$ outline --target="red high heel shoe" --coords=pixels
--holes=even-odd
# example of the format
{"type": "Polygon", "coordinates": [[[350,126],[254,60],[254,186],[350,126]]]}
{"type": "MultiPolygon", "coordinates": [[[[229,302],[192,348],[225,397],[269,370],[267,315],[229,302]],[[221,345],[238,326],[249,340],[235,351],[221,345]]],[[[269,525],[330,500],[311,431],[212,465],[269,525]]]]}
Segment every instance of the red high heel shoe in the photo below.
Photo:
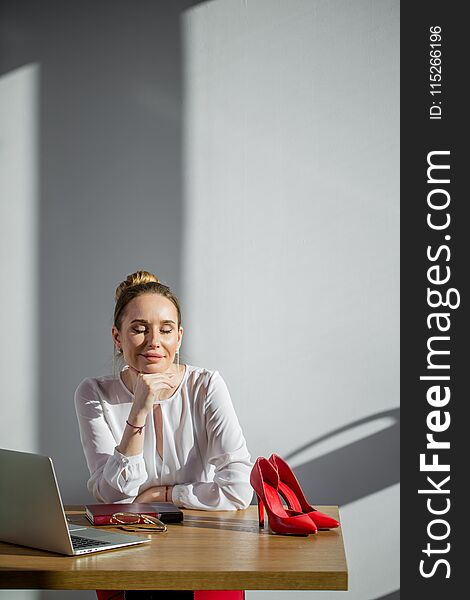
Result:
{"type": "Polygon", "coordinates": [[[264,527],[264,507],[266,509],[269,525],[273,532],[288,535],[309,535],[317,532],[317,527],[313,521],[308,516],[294,510],[286,510],[283,506],[277,490],[279,482],[279,477],[276,469],[265,457],[259,457],[256,461],[251,472],[250,478],[250,482],[257,496],[258,504],[259,526],[264,527]]]}
{"type": "Polygon", "coordinates": [[[277,470],[279,476],[279,480],[278,492],[288,504],[289,509],[301,512],[309,516],[316,525],[318,529],[327,529],[339,527],[339,522],[333,518],[319,511],[309,504],[301,487],[295,475],[289,465],[278,455],[272,454],[269,461],[277,470]]]}

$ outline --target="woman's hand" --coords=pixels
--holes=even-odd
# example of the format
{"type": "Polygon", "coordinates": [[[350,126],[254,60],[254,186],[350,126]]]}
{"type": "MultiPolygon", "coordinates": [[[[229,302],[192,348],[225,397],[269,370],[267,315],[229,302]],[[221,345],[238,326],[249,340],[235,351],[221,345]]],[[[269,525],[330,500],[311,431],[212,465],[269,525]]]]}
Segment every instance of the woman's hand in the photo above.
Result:
{"type": "Polygon", "coordinates": [[[148,374],[139,372],[135,368],[130,366],[130,374],[133,387],[134,403],[133,412],[148,414],[153,408],[155,400],[159,400],[163,390],[173,390],[176,386],[175,380],[176,376],[174,373],[166,373],[148,374]]]}
{"type": "Polygon", "coordinates": [[[120,443],[117,449],[120,453],[126,456],[134,456],[142,453],[144,436],[143,434],[147,417],[153,408],[155,400],[158,400],[163,391],[171,390],[176,387],[175,379],[175,375],[171,373],[151,374],[141,373],[134,368],[130,366],[129,371],[133,388],[134,400],[129,416],[126,422],[128,426],[124,430],[120,443]]]}
{"type": "Polygon", "coordinates": [[[166,501],[171,502],[172,492],[173,486],[155,486],[145,490],[136,497],[134,501],[137,502],[147,503],[158,502],[164,502],[166,501]]]}

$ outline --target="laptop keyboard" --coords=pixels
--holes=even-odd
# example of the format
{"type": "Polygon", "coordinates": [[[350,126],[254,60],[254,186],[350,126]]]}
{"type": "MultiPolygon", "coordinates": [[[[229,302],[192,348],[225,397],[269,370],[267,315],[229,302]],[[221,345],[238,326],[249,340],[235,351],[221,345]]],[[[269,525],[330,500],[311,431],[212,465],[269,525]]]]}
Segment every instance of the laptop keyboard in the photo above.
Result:
{"type": "Polygon", "coordinates": [[[110,541],[105,541],[97,540],[79,536],[71,535],[71,539],[74,550],[79,550],[83,549],[103,546],[110,545],[110,541]]]}

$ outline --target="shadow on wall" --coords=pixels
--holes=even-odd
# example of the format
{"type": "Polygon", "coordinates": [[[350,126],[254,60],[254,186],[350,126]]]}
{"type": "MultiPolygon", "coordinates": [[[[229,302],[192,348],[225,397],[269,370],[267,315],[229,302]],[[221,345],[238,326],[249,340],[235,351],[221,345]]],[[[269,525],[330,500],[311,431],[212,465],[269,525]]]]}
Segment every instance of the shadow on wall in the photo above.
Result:
{"type": "MultiPolygon", "coordinates": [[[[296,459],[310,453],[319,453],[316,457],[306,462],[300,462],[294,470],[308,499],[315,504],[336,504],[343,506],[354,501],[359,500],[400,482],[400,408],[373,414],[330,432],[296,450],[285,457],[292,464],[296,464],[296,459]],[[334,449],[321,454],[321,448],[326,444],[334,449]],[[373,434],[361,435],[365,431],[373,430],[373,434]],[[342,443],[345,439],[354,441],[342,443]]],[[[397,590],[374,600],[400,600],[400,590],[397,590]]]]}
{"type": "Polygon", "coordinates": [[[290,453],[285,458],[295,464],[296,456],[312,450],[318,445],[337,436],[350,434],[356,428],[386,419],[388,426],[375,433],[366,436],[317,457],[296,467],[295,472],[300,481],[307,497],[312,499],[315,504],[337,504],[341,506],[370,495],[386,488],[400,481],[400,408],[374,414],[332,431],[290,453]]]}
{"type": "Polygon", "coordinates": [[[192,0],[152,1],[140,0],[138,8],[125,0],[97,2],[63,3],[51,0],[40,3],[5,0],[0,5],[0,74],[11,72],[26,64],[40,64],[38,115],[40,137],[38,141],[38,247],[33,249],[38,262],[38,296],[33,299],[38,311],[39,398],[37,431],[39,452],[53,457],[65,503],[85,502],[91,499],[84,485],[89,476],[83,456],[73,404],[73,392],[82,379],[111,373],[111,334],[113,295],[116,284],[136,268],[148,268],[178,291],[181,287],[181,252],[184,217],[182,179],[182,107],[184,102],[182,43],[179,17],[196,3],[192,0]]]}
{"type": "MultiPolygon", "coordinates": [[[[337,504],[341,506],[359,500],[400,482],[400,408],[373,414],[331,431],[297,449],[284,457],[294,469],[308,500],[314,505],[322,505],[337,504]]],[[[377,598],[373,600],[400,600],[400,589],[377,598]]],[[[251,503],[256,505],[256,495],[251,503]]]]}
{"type": "Polygon", "coordinates": [[[396,590],[396,591],[386,595],[387,596],[382,596],[374,600],[400,600],[400,590],[396,590]]]}
{"type": "MultiPolygon", "coordinates": [[[[330,432],[314,440],[283,457],[293,466],[297,457],[313,450],[318,446],[339,436],[351,434],[360,427],[385,421],[387,426],[372,434],[362,437],[356,441],[342,445],[311,460],[294,467],[295,472],[308,499],[318,505],[327,505],[333,503],[341,506],[368,496],[400,482],[400,408],[373,414],[330,432]]],[[[251,504],[256,504],[256,496],[254,496],[251,504]]]]}

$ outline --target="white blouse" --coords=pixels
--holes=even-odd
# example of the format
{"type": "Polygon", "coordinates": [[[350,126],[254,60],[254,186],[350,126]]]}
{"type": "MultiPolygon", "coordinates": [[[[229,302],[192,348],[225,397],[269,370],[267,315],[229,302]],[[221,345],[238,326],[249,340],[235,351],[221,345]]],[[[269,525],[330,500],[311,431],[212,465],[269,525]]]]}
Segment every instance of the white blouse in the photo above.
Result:
{"type": "Polygon", "coordinates": [[[187,365],[181,384],[170,398],[160,401],[163,424],[163,458],[157,453],[153,411],[149,412],[143,432],[145,436],[143,453],[133,456],[123,456],[116,448],[120,443],[133,402],[133,395],[127,388],[119,375],[83,379],[75,393],[75,405],[79,424],[81,440],[90,474],[88,488],[98,501],[109,503],[132,502],[138,494],[150,487],[162,485],[173,485],[172,500],[179,507],[210,510],[234,510],[247,508],[254,494],[248,479],[253,464],[225,382],[219,372],[187,365]]]}

